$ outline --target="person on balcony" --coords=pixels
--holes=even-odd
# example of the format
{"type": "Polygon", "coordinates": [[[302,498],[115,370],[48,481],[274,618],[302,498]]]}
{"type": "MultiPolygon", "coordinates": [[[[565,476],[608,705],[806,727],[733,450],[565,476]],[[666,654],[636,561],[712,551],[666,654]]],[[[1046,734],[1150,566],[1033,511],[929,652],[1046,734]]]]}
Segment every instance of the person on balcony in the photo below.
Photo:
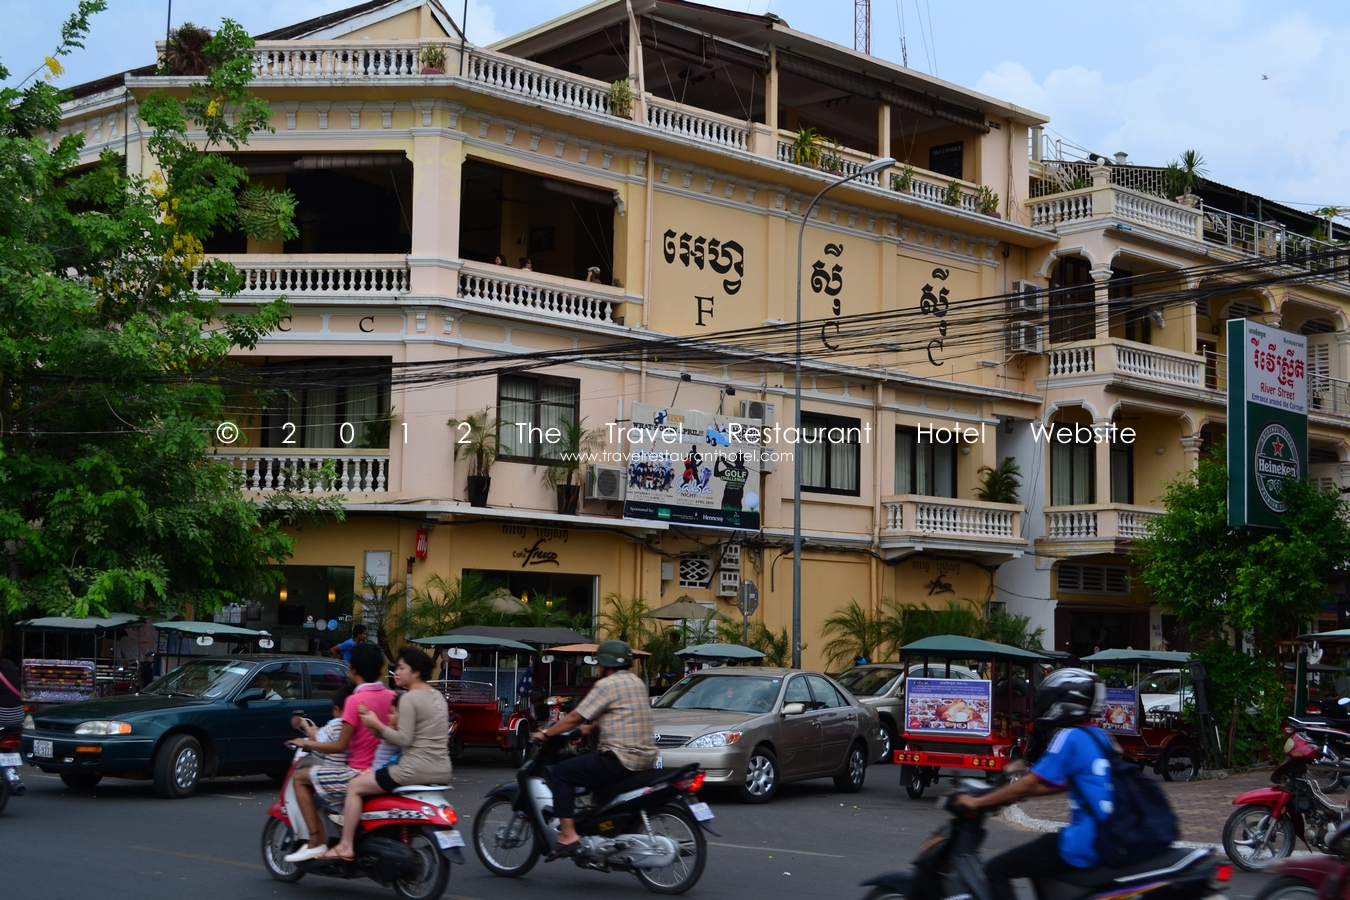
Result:
{"type": "Polygon", "coordinates": [[[592,266],[587,269],[585,280],[588,283],[602,283],[600,276],[601,269],[597,266],[592,266]]]}

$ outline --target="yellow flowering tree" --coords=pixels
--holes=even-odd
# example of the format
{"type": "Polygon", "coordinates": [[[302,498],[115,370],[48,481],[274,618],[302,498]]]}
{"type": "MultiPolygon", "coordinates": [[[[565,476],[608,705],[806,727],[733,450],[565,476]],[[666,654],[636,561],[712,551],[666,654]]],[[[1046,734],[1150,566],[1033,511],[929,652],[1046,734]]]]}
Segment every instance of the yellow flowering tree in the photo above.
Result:
{"type": "MultiPolygon", "coordinates": [[[[248,185],[246,175],[227,155],[270,126],[270,109],[248,93],[251,41],[238,25],[226,20],[204,47],[210,71],[146,99],[141,108],[156,169],[146,177],[128,173],[121,157],[107,151],[94,167],[76,170],[83,136],[47,141],[60,119],[61,92],[45,77],[14,85],[0,65],[0,329],[0,616],[37,613],[73,614],[147,608],[215,607],[267,586],[270,566],[286,559],[293,545],[284,528],[342,514],[337,501],[284,493],[261,505],[244,500],[234,468],[208,455],[213,432],[229,416],[221,379],[228,378],[231,351],[253,347],[288,312],[285,302],[268,303],[248,313],[226,312],[217,298],[235,296],[243,280],[234,267],[203,255],[203,243],[217,230],[241,229],[258,239],[293,236],[293,197],[248,185]]],[[[80,47],[90,16],[104,8],[104,0],[84,0],[62,29],[61,43],[43,68],[52,79],[60,74],[59,58],[80,47]]]]}

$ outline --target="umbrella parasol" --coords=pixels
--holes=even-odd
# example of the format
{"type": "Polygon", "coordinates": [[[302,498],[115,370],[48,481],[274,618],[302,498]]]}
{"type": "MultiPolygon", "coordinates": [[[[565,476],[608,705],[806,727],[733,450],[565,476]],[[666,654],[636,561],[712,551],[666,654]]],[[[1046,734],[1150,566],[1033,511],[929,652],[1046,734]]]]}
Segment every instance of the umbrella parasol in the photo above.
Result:
{"type": "Polygon", "coordinates": [[[684,597],[646,613],[643,617],[664,620],[702,620],[711,615],[720,618],[724,618],[711,609],[702,605],[690,598],[684,597]]]}
{"type": "Polygon", "coordinates": [[[484,596],[484,601],[491,610],[508,615],[516,615],[528,610],[528,605],[512,595],[510,591],[503,587],[495,590],[484,596]]]}
{"type": "MultiPolygon", "coordinates": [[[[546,648],[546,652],[552,653],[583,654],[593,655],[598,652],[598,644],[592,643],[577,643],[566,645],[546,648]]],[[[648,657],[652,655],[649,652],[632,648],[632,652],[635,657],[648,657]]]]}

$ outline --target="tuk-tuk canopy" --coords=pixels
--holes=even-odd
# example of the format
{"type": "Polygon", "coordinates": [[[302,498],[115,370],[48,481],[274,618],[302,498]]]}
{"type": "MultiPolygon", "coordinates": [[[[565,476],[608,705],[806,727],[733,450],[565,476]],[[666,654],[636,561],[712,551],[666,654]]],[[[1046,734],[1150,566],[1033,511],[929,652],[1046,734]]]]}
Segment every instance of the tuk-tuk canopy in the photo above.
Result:
{"type": "Polygon", "coordinates": [[[586,636],[564,627],[521,627],[499,626],[466,626],[447,632],[445,636],[471,636],[495,638],[517,641],[537,647],[543,647],[574,643],[584,643],[589,640],[586,636]]]}
{"type": "Polygon", "coordinates": [[[959,659],[1037,662],[1048,659],[1043,654],[1010,646],[958,635],[936,635],[913,642],[900,648],[900,652],[907,655],[959,659]]]}
{"type": "MultiPolygon", "coordinates": [[[[593,655],[598,652],[598,643],[579,643],[545,648],[547,653],[580,654],[593,655]]],[[[650,652],[630,648],[632,653],[636,657],[647,657],[651,656],[650,652]]]]}
{"type": "Polygon", "coordinates": [[[455,647],[465,649],[476,649],[506,651],[531,654],[536,651],[533,646],[515,640],[473,635],[449,634],[413,639],[414,643],[436,647],[455,647]]]}
{"type": "Polygon", "coordinates": [[[676,651],[676,655],[685,657],[720,660],[759,660],[764,658],[765,654],[751,648],[740,645],[717,643],[709,643],[692,646],[676,651]]]}
{"type": "Polygon", "coordinates": [[[81,618],[58,616],[31,619],[18,622],[18,627],[26,631],[48,631],[89,632],[134,627],[144,623],[146,617],[130,613],[114,612],[105,617],[92,616],[81,618]]]}
{"type": "Polygon", "coordinates": [[[1350,642],[1350,629],[1342,629],[1319,633],[1304,634],[1299,636],[1297,640],[1304,641],[1314,641],[1336,643],[1341,643],[1350,642]]]}
{"type": "Polygon", "coordinates": [[[1113,663],[1129,665],[1146,665],[1150,664],[1180,666],[1185,664],[1191,659],[1192,653],[1177,651],[1154,651],[1123,649],[1108,649],[1082,658],[1084,663],[1095,664],[1104,664],[1113,663]]]}
{"type": "Polygon", "coordinates": [[[181,620],[155,623],[155,629],[197,636],[205,635],[228,640],[250,640],[270,636],[265,633],[228,624],[202,621],[187,621],[181,620]]]}

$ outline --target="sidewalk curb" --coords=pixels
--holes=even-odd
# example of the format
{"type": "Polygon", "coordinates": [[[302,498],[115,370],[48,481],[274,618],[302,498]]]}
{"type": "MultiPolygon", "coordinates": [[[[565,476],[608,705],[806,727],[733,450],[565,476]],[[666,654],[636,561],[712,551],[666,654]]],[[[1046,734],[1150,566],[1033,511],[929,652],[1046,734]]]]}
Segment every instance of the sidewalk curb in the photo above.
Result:
{"type": "MultiPolygon", "coordinates": [[[[1065,823],[1033,817],[1021,809],[1019,805],[1014,804],[1004,809],[1003,818],[1012,824],[1035,831],[1043,833],[1048,833],[1060,830],[1065,823]]],[[[1176,841],[1173,846],[1189,849],[1206,849],[1220,854],[1224,853],[1222,845],[1215,843],[1176,841]]]]}

